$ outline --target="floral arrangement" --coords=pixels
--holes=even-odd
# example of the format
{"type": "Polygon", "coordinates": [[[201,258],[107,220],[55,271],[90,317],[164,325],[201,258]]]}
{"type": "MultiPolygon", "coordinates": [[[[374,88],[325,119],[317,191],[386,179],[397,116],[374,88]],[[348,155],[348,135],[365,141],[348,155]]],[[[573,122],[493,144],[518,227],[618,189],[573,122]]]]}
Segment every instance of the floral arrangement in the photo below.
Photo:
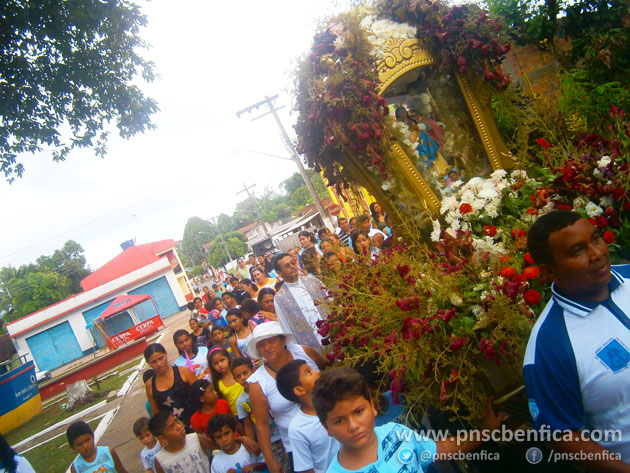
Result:
{"type": "Polygon", "coordinates": [[[477,8],[453,7],[448,14],[441,6],[433,16],[420,13],[437,5],[429,0],[410,2],[404,11],[408,13],[402,20],[402,6],[389,9],[380,4],[378,18],[367,9],[357,10],[340,15],[324,26],[315,36],[311,50],[301,62],[296,77],[296,94],[298,151],[306,156],[308,164],[324,175],[330,185],[344,185],[353,180],[345,165],[347,155],[354,156],[381,181],[388,180],[391,144],[397,141],[409,149],[401,138],[395,119],[388,113],[386,100],[377,94],[378,77],[375,68],[377,59],[382,58],[385,45],[389,39],[405,39],[420,37],[442,61],[442,68],[454,68],[460,72],[484,70],[483,77],[499,89],[505,88],[510,80],[500,71],[500,63],[509,48],[501,39],[499,24],[477,8]],[[461,43],[451,38],[466,37],[461,43]]]}
{"type": "Polygon", "coordinates": [[[531,165],[528,170],[496,171],[486,179],[478,177],[454,183],[452,195],[443,198],[440,219],[434,220],[430,241],[423,240],[418,229],[404,228],[405,240],[382,252],[376,260],[348,263],[340,273],[325,280],[332,300],[330,316],[320,324],[319,330],[330,350],[328,360],[352,365],[376,359],[381,372],[390,376],[389,388],[395,394],[403,394],[411,415],[419,416],[432,405],[471,425],[479,424],[487,396],[505,393],[505,388],[522,384],[521,366],[525,345],[535,318],[550,296],[549,285],[527,251],[527,229],[539,216],[555,209],[575,210],[601,229],[604,240],[609,244],[613,261],[628,257],[627,244],[630,240],[628,185],[630,181],[630,123],[622,110],[611,110],[612,138],[606,139],[591,134],[583,137],[558,165],[549,164],[546,156],[551,145],[544,139],[539,139],[541,165],[531,165]],[[498,372],[504,383],[498,391],[492,379],[498,372]]]}
{"type": "Polygon", "coordinates": [[[418,26],[418,37],[440,59],[443,68],[454,67],[461,73],[470,71],[480,75],[498,90],[504,90],[510,85],[510,79],[501,68],[501,63],[510,49],[510,45],[504,33],[505,27],[499,19],[488,17],[488,12],[473,4],[465,4],[457,6],[451,6],[435,1],[381,0],[377,6],[381,14],[399,22],[407,22],[418,26]]]}

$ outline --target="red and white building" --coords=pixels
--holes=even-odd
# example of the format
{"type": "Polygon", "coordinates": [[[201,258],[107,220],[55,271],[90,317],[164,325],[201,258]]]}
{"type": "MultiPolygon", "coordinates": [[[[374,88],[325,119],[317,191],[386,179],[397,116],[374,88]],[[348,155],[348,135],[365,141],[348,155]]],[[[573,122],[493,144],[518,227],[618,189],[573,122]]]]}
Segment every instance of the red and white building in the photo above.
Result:
{"type": "Polygon", "coordinates": [[[8,324],[7,329],[19,355],[26,355],[28,360],[32,359],[40,370],[52,370],[83,356],[105,345],[102,335],[92,324],[119,295],[148,295],[152,298],[136,306],[133,313],[116,317],[110,329],[116,333],[129,329],[137,323],[154,316],[156,306],[162,318],[179,313],[193,297],[190,284],[176,251],[176,243],[173,239],[128,247],[117,256],[81,281],[83,291],[8,324]],[[145,309],[141,304],[148,304],[145,309]]]}

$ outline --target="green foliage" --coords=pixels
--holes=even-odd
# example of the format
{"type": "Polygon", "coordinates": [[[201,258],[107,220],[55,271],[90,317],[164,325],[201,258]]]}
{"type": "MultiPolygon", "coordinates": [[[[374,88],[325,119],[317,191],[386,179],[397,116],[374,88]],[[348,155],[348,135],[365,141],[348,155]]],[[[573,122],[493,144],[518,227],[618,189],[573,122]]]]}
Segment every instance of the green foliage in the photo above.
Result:
{"type": "Polygon", "coordinates": [[[235,259],[246,255],[248,250],[246,242],[246,238],[244,234],[237,232],[230,232],[223,235],[224,245],[217,236],[211,243],[208,249],[207,260],[213,267],[217,267],[222,266],[229,261],[228,255],[225,249],[226,246],[231,257],[235,259]]]}
{"type": "Polygon", "coordinates": [[[606,123],[611,106],[616,106],[625,110],[630,110],[630,83],[626,80],[622,82],[614,81],[598,82],[593,80],[586,69],[572,69],[562,75],[561,82],[562,96],[560,100],[560,110],[565,116],[578,118],[581,123],[581,128],[596,131],[601,133],[606,131],[602,125],[606,123]]]}
{"type": "Polygon", "coordinates": [[[0,313],[5,312],[3,317],[6,322],[11,321],[43,308],[82,290],[80,283],[91,271],[86,262],[81,245],[72,240],[68,240],[61,249],[55,250],[52,256],[42,255],[33,263],[16,268],[9,266],[0,269],[0,313]]]}
{"type": "Polygon", "coordinates": [[[526,43],[537,43],[541,41],[552,39],[557,29],[557,18],[561,3],[555,0],[484,0],[483,3],[491,15],[502,18],[506,24],[508,34],[516,41],[521,44],[526,43]]]}
{"type": "Polygon", "coordinates": [[[113,122],[122,137],[127,138],[154,127],[150,116],[158,110],[156,102],[143,94],[137,86],[139,76],[148,81],[153,80],[153,64],[139,56],[137,50],[147,46],[138,34],[146,19],[132,1],[67,0],[62,2],[30,2],[23,0],[9,0],[1,3],[2,33],[0,37],[0,148],[0,168],[9,182],[23,174],[24,166],[18,159],[19,154],[49,148],[55,161],[63,161],[73,148],[93,147],[97,155],[105,156],[109,124],[113,122]],[[70,130],[70,138],[66,143],[61,131],[70,130]]]}
{"type": "Polygon", "coordinates": [[[192,278],[196,277],[200,277],[204,275],[205,273],[205,268],[201,265],[194,265],[188,272],[188,276],[192,278]]]}
{"type": "Polygon", "coordinates": [[[209,222],[198,217],[190,217],[186,223],[182,240],[182,258],[185,266],[189,267],[200,264],[204,260],[205,256],[202,245],[212,240],[218,233],[216,228],[209,222]]]}

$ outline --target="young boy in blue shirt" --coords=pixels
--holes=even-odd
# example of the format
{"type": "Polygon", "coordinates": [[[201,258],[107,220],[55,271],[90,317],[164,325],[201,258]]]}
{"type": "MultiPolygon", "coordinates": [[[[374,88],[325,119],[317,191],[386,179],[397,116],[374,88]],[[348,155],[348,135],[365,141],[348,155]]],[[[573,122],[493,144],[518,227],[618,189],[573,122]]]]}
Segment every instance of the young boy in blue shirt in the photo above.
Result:
{"type": "MultiPolygon", "coordinates": [[[[315,384],[312,393],[313,404],[320,421],[330,436],[338,440],[342,445],[340,451],[334,458],[328,469],[328,473],[348,473],[348,471],[390,471],[394,473],[413,473],[426,471],[427,467],[433,462],[436,455],[445,455],[462,451],[467,452],[481,445],[482,442],[468,442],[460,447],[453,438],[436,442],[425,437],[415,436],[413,431],[404,425],[391,422],[375,428],[375,418],[377,414],[367,382],[356,370],[344,367],[330,369],[323,373],[315,384]]],[[[496,416],[490,408],[486,414],[486,427],[493,430],[499,427],[503,419],[503,415],[496,416]]]]}
{"type": "Polygon", "coordinates": [[[294,467],[295,473],[325,473],[342,445],[329,435],[318,418],[311,397],[314,384],[320,376],[320,371],[312,369],[304,360],[295,360],[288,363],[278,371],[276,382],[279,393],[288,400],[299,404],[300,408],[289,424],[288,433],[292,448],[294,467]]]}

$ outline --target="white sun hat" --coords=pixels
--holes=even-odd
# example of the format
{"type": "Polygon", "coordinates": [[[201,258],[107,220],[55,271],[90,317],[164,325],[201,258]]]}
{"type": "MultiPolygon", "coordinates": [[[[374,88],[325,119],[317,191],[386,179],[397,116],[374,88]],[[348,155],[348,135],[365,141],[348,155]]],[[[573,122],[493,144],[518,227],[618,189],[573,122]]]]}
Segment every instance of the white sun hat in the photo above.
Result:
{"type": "Polygon", "coordinates": [[[261,323],[255,327],[252,334],[253,336],[247,345],[247,353],[254,358],[262,358],[256,346],[260,341],[278,336],[285,336],[287,344],[296,343],[296,339],[295,334],[284,332],[280,324],[274,320],[269,322],[261,323]]]}

